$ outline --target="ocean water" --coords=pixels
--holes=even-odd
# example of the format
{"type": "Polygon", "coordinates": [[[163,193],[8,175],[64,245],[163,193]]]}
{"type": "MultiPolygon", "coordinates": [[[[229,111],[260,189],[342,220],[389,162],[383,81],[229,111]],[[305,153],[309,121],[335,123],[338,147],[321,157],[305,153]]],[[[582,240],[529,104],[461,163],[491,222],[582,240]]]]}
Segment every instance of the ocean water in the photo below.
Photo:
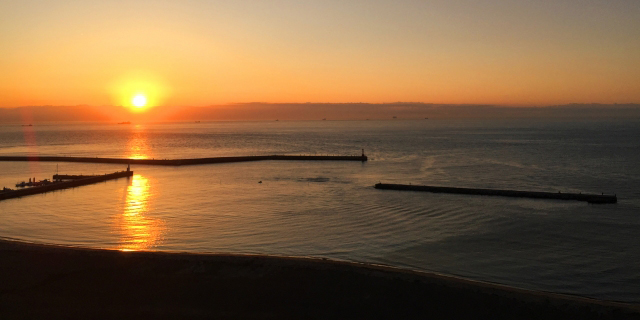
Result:
{"type": "MultiPolygon", "coordinates": [[[[442,273],[530,289],[565,293],[610,300],[640,302],[640,120],[563,121],[543,120],[476,121],[472,120],[249,122],[178,123],[127,125],[103,124],[59,124],[0,127],[0,155],[54,155],[143,158],[179,158],[279,154],[359,154],[364,147],[370,162],[271,161],[174,167],[133,166],[134,177],[0,202],[0,237],[36,242],[126,250],[154,250],[245,253],[324,257],[442,273]],[[616,193],[618,204],[596,205],[580,202],[376,190],[372,186],[378,182],[423,184],[447,186],[594,193],[616,193]]],[[[67,174],[99,174],[125,169],[121,165],[35,162],[0,162],[0,185],[9,187],[32,176],[38,179],[50,178],[56,171],[67,174]]]]}

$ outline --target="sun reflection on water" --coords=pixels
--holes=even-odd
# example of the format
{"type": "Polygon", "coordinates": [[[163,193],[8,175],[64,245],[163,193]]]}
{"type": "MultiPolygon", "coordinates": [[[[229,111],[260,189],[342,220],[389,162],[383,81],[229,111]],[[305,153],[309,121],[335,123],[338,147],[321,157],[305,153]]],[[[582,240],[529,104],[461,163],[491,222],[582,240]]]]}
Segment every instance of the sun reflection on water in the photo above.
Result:
{"type": "Polygon", "coordinates": [[[148,159],[151,150],[148,144],[147,134],[146,129],[143,125],[136,125],[133,130],[127,144],[127,149],[128,151],[127,158],[134,159],[148,159]]]}
{"type": "Polygon", "coordinates": [[[149,249],[157,245],[161,242],[165,229],[164,223],[160,220],[148,217],[150,199],[152,195],[150,191],[149,181],[143,176],[137,174],[132,177],[131,183],[127,188],[124,210],[122,214],[119,215],[116,228],[121,235],[120,242],[118,248],[123,251],[132,251],[149,249]]]}

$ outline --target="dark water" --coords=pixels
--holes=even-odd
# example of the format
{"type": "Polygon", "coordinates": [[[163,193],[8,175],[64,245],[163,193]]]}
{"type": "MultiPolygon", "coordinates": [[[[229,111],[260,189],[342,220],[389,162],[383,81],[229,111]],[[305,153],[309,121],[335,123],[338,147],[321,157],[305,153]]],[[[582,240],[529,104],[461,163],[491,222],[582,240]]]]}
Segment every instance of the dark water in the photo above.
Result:
{"type": "MultiPolygon", "coordinates": [[[[249,122],[135,125],[105,125],[85,124],[0,127],[0,155],[24,155],[28,154],[151,158],[175,158],[273,154],[358,154],[363,147],[372,160],[368,162],[260,162],[176,167],[135,166],[135,177],[72,189],[0,202],[0,236],[38,242],[132,250],[166,250],[200,252],[227,252],[326,257],[438,272],[521,287],[608,299],[640,302],[640,166],[640,122],[636,120],[575,122],[537,121],[373,121],[249,122]],[[386,191],[371,188],[377,182],[530,190],[618,194],[618,205],[592,205],[580,202],[386,191]]],[[[119,171],[123,166],[92,164],[0,162],[0,186],[10,186],[29,177],[48,178],[54,173],[85,174],[119,171]]]]}

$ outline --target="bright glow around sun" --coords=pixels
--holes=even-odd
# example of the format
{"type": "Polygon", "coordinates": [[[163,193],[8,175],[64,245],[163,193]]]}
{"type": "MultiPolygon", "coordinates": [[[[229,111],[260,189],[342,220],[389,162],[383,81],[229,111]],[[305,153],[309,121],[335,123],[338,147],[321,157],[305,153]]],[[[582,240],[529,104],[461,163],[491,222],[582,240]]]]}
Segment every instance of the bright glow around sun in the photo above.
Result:
{"type": "Polygon", "coordinates": [[[141,94],[139,94],[135,96],[134,97],[132,100],[133,107],[134,106],[138,108],[142,108],[146,106],[147,102],[147,100],[145,96],[141,94]]]}
{"type": "Polygon", "coordinates": [[[129,112],[137,114],[144,113],[158,106],[162,106],[165,102],[171,91],[169,87],[164,82],[160,77],[154,74],[142,71],[133,71],[122,75],[121,77],[114,79],[108,88],[112,96],[112,104],[115,106],[120,106],[124,108],[129,112]]]}

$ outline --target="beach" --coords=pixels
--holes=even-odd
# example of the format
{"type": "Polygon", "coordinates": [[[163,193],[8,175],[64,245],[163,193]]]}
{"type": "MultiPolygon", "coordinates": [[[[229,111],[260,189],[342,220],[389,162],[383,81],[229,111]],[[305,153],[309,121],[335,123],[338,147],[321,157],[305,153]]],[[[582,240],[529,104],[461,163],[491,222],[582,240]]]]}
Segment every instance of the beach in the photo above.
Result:
{"type": "Polygon", "coordinates": [[[132,252],[68,247],[1,240],[0,249],[0,319],[138,319],[142,318],[167,319],[187,318],[198,319],[212,318],[221,319],[598,319],[640,319],[639,305],[603,301],[573,296],[524,290],[430,273],[404,270],[396,268],[315,258],[283,257],[260,255],[209,254],[153,252],[132,252]]]}

